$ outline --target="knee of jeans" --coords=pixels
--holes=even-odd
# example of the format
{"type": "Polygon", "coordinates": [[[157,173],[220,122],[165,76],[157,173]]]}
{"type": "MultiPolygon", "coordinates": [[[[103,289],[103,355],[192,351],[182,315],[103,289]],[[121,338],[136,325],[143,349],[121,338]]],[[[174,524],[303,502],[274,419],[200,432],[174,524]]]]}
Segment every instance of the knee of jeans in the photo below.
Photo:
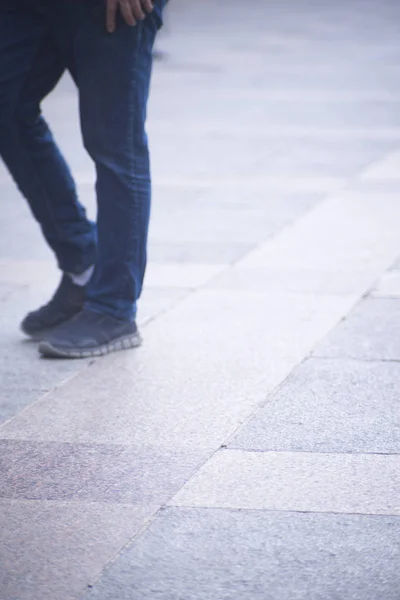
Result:
{"type": "Polygon", "coordinates": [[[107,131],[106,127],[90,127],[82,128],[84,146],[94,162],[98,165],[104,166],[113,171],[117,171],[121,174],[125,172],[129,176],[134,176],[137,170],[141,172],[146,171],[149,167],[149,156],[147,140],[147,136],[134,136],[130,139],[125,135],[116,135],[115,131],[107,131]]]}
{"type": "Polygon", "coordinates": [[[101,162],[101,158],[109,154],[109,150],[103,140],[105,134],[101,134],[95,131],[95,128],[82,126],[82,130],[83,144],[85,149],[88,153],[94,162],[101,162]]]}

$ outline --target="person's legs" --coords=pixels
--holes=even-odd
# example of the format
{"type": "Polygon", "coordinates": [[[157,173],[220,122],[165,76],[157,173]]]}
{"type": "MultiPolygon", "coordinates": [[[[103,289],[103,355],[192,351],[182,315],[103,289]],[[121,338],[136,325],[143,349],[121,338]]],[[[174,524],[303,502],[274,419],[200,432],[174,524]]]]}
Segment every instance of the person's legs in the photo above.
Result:
{"type": "MultiPolygon", "coordinates": [[[[41,15],[26,6],[18,9],[0,9],[0,155],[19,188],[28,201],[33,214],[41,226],[45,238],[55,254],[61,271],[79,275],[95,262],[96,246],[94,226],[87,220],[83,207],[78,203],[74,182],[67,166],[53,139],[49,128],[41,115],[40,102],[54,87],[65,70],[57,49],[48,36],[41,15]]],[[[21,326],[26,335],[41,338],[43,333],[69,319],[82,309],[85,298],[84,289],[76,284],[65,274],[55,296],[47,305],[27,315],[21,326]]]]}
{"type": "Polygon", "coordinates": [[[41,115],[40,102],[56,85],[64,70],[58,52],[47,35],[41,17],[29,9],[0,11],[0,155],[19,188],[27,200],[34,215],[41,227],[46,240],[55,253],[60,269],[65,272],[81,273],[95,262],[96,247],[94,230],[77,198],[74,182],[67,166],[53,139],[49,128],[41,115]]]}
{"type": "Polygon", "coordinates": [[[134,339],[129,337],[131,332],[137,343],[136,330],[131,328],[136,312],[136,302],[141,292],[145,269],[151,190],[148,146],[145,130],[146,110],[151,72],[153,44],[159,22],[152,14],[135,27],[129,27],[120,19],[116,31],[112,34],[106,33],[103,20],[93,16],[92,6],[81,7],[79,25],[73,43],[74,57],[71,69],[79,89],[82,131],[85,146],[95,163],[97,172],[98,226],[98,256],[94,276],[88,288],[87,312],[92,314],[89,320],[83,313],[75,323],[67,324],[58,330],[40,348],[43,353],[52,355],[79,356],[108,351],[125,347],[134,339]],[[112,342],[123,337],[126,345],[116,345],[112,342]],[[93,312],[110,319],[93,318],[93,312]],[[87,335],[80,334],[88,321],[87,335]],[[112,335],[113,322],[116,334],[112,335]]]}
{"type": "Polygon", "coordinates": [[[136,312],[136,302],[141,293],[146,263],[146,254],[151,195],[149,156],[145,125],[147,101],[150,81],[153,43],[155,35],[155,26],[150,15],[146,23],[139,23],[134,29],[121,22],[113,35],[104,33],[102,28],[90,27],[90,34],[83,29],[75,44],[76,62],[76,76],[79,89],[82,130],[85,146],[95,163],[97,174],[96,186],[98,207],[98,259],[94,276],[88,290],[87,308],[124,320],[133,320],[136,312]]]}

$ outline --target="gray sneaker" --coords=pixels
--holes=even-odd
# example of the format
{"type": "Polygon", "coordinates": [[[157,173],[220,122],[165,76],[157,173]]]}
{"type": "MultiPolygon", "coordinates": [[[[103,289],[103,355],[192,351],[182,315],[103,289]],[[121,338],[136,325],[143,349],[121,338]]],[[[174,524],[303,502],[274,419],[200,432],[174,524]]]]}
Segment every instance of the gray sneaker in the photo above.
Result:
{"type": "Polygon", "coordinates": [[[83,358],[100,356],[117,351],[136,347],[141,344],[141,338],[135,322],[117,320],[110,316],[85,309],[68,321],[55,329],[49,334],[45,338],[39,345],[39,351],[42,356],[48,358],[83,358]]]}
{"type": "Polygon", "coordinates": [[[56,327],[69,320],[74,316],[83,310],[85,300],[86,288],[75,284],[68,275],[64,274],[58,287],[54,295],[48,303],[35,311],[29,313],[24,319],[21,324],[21,328],[24,333],[35,340],[39,341],[56,327]]]}

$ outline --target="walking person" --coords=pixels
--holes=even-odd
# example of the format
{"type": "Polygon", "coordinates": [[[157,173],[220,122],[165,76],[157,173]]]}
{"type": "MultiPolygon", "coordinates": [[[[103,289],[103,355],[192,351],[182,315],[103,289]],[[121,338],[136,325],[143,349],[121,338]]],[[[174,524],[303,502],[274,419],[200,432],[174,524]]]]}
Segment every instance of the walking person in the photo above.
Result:
{"type": "Polygon", "coordinates": [[[39,351],[45,357],[77,358],[102,355],[112,351],[137,346],[141,341],[135,321],[137,302],[141,292],[145,269],[151,193],[148,143],[145,130],[146,110],[151,74],[153,43],[162,22],[162,10],[167,0],[2,0],[0,11],[0,155],[40,225],[45,239],[55,254],[62,276],[58,288],[48,304],[28,314],[20,325],[25,334],[40,342],[39,351]],[[96,166],[97,224],[91,223],[78,199],[73,177],[40,111],[41,102],[54,88],[66,70],[72,75],[79,93],[80,118],[83,142],[96,166]]]}

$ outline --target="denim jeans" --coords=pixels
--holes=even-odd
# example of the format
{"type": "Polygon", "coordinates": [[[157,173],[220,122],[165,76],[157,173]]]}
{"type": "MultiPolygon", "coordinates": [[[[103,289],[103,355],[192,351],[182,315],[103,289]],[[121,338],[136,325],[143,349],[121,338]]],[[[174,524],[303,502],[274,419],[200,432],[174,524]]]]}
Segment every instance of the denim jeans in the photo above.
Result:
{"type": "Polygon", "coordinates": [[[146,253],[151,193],[148,144],[145,130],[146,110],[151,72],[153,43],[159,26],[163,0],[159,0],[158,10],[134,27],[127,26],[120,17],[115,33],[109,35],[105,29],[105,0],[11,0],[11,8],[0,10],[0,155],[28,203],[58,261],[59,268],[65,272],[79,274],[95,263],[95,271],[88,288],[87,308],[126,320],[135,318],[137,300],[140,296],[146,264],[146,253]],[[66,69],[70,72],[78,88],[81,127],[84,146],[95,163],[97,177],[96,186],[98,212],[96,225],[89,221],[83,207],[79,202],[73,177],[51,134],[49,127],[41,115],[40,106],[42,100],[55,86],[66,69]]]}

